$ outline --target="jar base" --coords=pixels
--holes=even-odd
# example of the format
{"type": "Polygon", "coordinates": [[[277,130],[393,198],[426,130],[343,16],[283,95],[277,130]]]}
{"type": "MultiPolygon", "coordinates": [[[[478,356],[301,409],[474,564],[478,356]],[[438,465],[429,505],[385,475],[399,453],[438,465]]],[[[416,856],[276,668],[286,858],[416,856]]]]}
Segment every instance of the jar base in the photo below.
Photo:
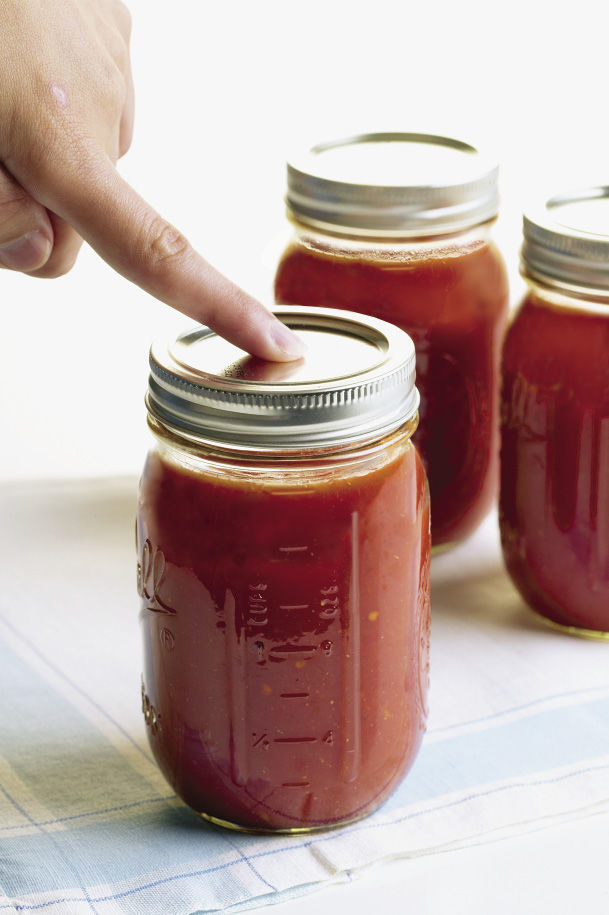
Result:
{"type": "Polygon", "coordinates": [[[366,813],[330,824],[324,824],[316,826],[294,827],[262,827],[246,826],[231,822],[199,811],[198,816],[210,823],[239,833],[257,835],[304,835],[338,829],[364,819],[375,811],[366,813]]]}
{"type": "Polygon", "coordinates": [[[534,615],[536,617],[548,627],[554,630],[570,635],[590,640],[609,642],[609,632],[601,630],[586,629],[586,628],[561,624],[548,618],[538,611],[529,608],[534,615]]]}

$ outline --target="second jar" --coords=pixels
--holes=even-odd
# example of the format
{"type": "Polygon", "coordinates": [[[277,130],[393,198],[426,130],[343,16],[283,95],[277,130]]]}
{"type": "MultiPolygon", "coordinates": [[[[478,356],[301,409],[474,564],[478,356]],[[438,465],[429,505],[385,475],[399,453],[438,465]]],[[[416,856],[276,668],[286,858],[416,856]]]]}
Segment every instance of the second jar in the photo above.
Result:
{"type": "Polygon", "coordinates": [[[484,160],[472,146],[449,138],[411,133],[374,133],[316,146],[305,156],[288,164],[287,210],[297,233],[280,260],[275,282],[275,296],[278,303],[346,308],[390,321],[409,333],[417,348],[417,382],[422,396],[417,444],[429,478],[432,509],[432,541],[435,548],[450,546],[471,534],[488,511],[496,493],[498,473],[498,377],[500,344],[507,313],[508,288],[504,263],[490,236],[490,226],[498,213],[497,168],[484,160]]]}

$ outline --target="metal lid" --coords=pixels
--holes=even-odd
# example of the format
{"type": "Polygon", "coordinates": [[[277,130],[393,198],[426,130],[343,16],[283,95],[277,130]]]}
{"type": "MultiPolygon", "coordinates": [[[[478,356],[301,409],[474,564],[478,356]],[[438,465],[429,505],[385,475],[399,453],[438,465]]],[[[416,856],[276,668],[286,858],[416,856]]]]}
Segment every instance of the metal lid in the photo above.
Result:
{"type": "Polygon", "coordinates": [[[289,213],[297,220],[325,231],[348,230],[356,235],[425,236],[460,231],[492,220],[498,212],[498,165],[483,158],[475,147],[459,140],[430,134],[408,133],[371,133],[316,145],[305,154],[287,163],[288,187],[286,201],[289,213]]]}
{"type": "Polygon", "coordinates": [[[609,187],[598,186],[569,192],[553,196],[531,213],[523,218],[524,241],[521,251],[521,268],[525,275],[561,289],[585,292],[597,291],[604,295],[609,291],[609,187]]]}
{"type": "Polygon", "coordinates": [[[150,354],[150,372],[147,409],[162,425],[182,437],[247,449],[280,451],[336,446],[374,439],[390,432],[415,416],[420,399],[415,384],[415,353],[413,341],[405,332],[382,320],[333,309],[279,306],[274,313],[300,336],[308,347],[304,357],[294,362],[274,363],[254,358],[204,327],[181,334],[172,344],[153,344],[150,354]]]}

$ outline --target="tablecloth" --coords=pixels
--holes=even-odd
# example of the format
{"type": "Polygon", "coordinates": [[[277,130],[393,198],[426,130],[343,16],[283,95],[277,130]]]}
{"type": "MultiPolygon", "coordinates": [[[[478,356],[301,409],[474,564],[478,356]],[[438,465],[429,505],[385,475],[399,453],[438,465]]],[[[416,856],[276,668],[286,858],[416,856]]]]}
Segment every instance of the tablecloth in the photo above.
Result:
{"type": "Polygon", "coordinates": [[[432,561],[431,726],[416,764],[398,790],[374,816],[344,829],[309,836],[261,837],[236,834],[203,823],[173,795],[151,759],[140,709],[140,659],[133,537],[136,481],[132,478],[88,481],[4,483],[0,488],[0,912],[47,911],[56,915],[180,915],[264,905],[312,890],[329,881],[349,879],[371,862],[489,841],[568,818],[585,816],[609,808],[609,645],[581,640],[552,631],[526,609],[502,569],[495,518],[491,516],[469,542],[432,561]]]}

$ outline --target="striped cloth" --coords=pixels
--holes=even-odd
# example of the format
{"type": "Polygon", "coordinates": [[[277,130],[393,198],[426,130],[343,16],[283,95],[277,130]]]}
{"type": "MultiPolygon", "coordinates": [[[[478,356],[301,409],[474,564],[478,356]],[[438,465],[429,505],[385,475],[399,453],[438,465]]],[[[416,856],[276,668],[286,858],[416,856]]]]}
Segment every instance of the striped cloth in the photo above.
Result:
{"type": "Polygon", "coordinates": [[[609,646],[560,635],[548,629],[525,609],[501,568],[495,520],[491,518],[468,544],[433,561],[431,728],[414,769],[378,814],[342,830],[309,836],[253,838],[207,826],[174,797],[151,759],[139,706],[140,661],[133,538],[135,480],[0,485],[0,913],[47,911],[52,915],[177,915],[261,905],[312,890],[325,882],[345,879],[370,862],[488,841],[571,817],[589,815],[609,806],[609,646]]]}

